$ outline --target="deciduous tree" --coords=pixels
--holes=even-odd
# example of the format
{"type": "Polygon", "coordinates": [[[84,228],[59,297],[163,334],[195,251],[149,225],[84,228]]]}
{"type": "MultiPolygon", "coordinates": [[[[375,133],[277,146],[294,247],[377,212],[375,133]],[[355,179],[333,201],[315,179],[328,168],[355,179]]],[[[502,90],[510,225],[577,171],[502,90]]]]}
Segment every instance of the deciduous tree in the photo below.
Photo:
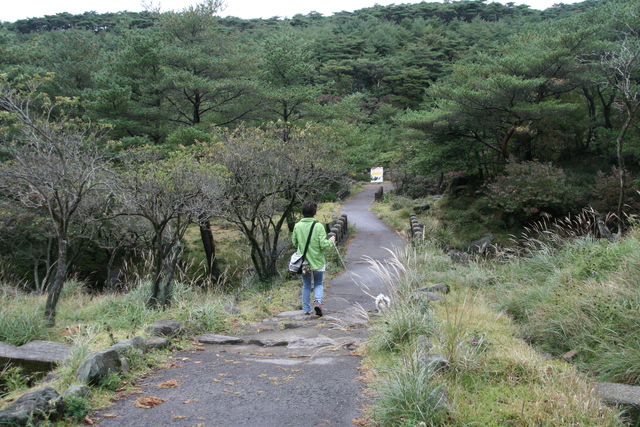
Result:
{"type": "Polygon", "coordinates": [[[623,112],[623,118],[616,139],[616,151],[618,162],[619,192],[619,201],[617,211],[620,227],[622,227],[626,188],[627,184],[625,178],[626,174],[623,151],[623,142],[626,134],[640,112],[640,84],[638,79],[640,74],[640,6],[635,2],[626,2],[603,10],[609,10],[612,17],[612,22],[609,28],[614,34],[616,40],[611,48],[600,57],[600,66],[608,86],[614,89],[618,95],[617,102],[623,112]]]}
{"type": "Polygon", "coordinates": [[[68,119],[60,108],[66,100],[52,100],[39,94],[37,90],[43,79],[27,79],[20,83],[9,84],[6,80],[1,82],[0,105],[2,112],[0,118],[6,127],[2,129],[5,147],[11,159],[0,166],[0,188],[3,193],[20,203],[26,208],[37,210],[43,209],[47,214],[54,232],[57,250],[55,275],[47,290],[45,317],[49,324],[54,325],[58,300],[67,276],[67,262],[69,251],[70,228],[86,219],[81,214],[81,205],[104,188],[103,174],[106,170],[108,156],[99,143],[102,134],[101,130],[81,121],[68,119]]]}
{"type": "Polygon", "coordinates": [[[172,282],[181,251],[181,241],[188,227],[196,223],[203,215],[212,212],[211,198],[215,196],[218,189],[216,168],[196,160],[194,155],[187,151],[164,154],[160,149],[148,146],[133,150],[129,150],[123,158],[123,164],[119,172],[113,191],[119,201],[119,208],[117,214],[144,218],[152,230],[150,244],[153,255],[154,269],[152,291],[148,301],[149,306],[165,306],[171,303],[172,282]]]}
{"type": "Polygon", "coordinates": [[[342,164],[340,154],[330,142],[331,136],[320,127],[310,125],[304,128],[290,128],[281,123],[277,125],[271,125],[265,130],[249,128],[241,128],[225,135],[222,142],[213,147],[213,158],[226,169],[228,176],[224,190],[219,200],[222,217],[234,224],[247,239],[250,249],[250,255],[258,277],[264,280],[278,276],[277,261],[286,246],[281,243],[280,236],[284,224],[298,202],[315,197],[323,192],[328,183],[340,180],[342,176],[342,164]],[[290,135],[285,141],[282,137],[284,131],[290,135]]]}

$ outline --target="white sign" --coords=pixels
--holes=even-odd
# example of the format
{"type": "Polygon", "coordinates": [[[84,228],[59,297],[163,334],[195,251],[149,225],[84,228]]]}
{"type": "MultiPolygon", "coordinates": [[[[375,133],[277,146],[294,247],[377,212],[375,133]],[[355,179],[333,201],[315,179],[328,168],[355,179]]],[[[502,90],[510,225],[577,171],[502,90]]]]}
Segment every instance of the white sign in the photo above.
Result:
{"type": "Polygon", "coordinates": [[[382,183],[383,181],[383,167],[376,167],[371,169],[371,182],[374,183],[378,183],[376,182],[382,183]]]}

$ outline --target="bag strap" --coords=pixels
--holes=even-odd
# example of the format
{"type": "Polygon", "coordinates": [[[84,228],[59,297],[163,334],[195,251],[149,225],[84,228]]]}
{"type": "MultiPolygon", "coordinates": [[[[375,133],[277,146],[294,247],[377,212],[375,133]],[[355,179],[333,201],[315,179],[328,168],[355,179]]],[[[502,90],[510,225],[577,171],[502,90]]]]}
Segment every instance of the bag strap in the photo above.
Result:
{"type": "Polygon", "coordinates": [[[316,225],[317,221],[314,221],[311,226],[310,230],[302,256],[303,264],[305,259],[305,258],[310,242],[314,226],[316,225]]]}

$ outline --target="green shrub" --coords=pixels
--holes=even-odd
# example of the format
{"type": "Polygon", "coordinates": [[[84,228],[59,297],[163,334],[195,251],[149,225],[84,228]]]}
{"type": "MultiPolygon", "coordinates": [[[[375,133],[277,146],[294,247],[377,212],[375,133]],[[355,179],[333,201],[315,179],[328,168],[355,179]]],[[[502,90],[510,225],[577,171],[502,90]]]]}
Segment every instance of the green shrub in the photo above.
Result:
{"type": "Polygon", "coordinates": [[[392,210],[409,209],[417,203],[413,199],[394,194],[395,193],[388,192],[385,196],[384,202],[390,204],[392,210]]]}
{"type": "Polygon", "coordinates": [[[518,163],[512,161],[507,164],[503,173],[484,185],[487,197],[494,208],[503,210],[509,213],[521,214],[529,218],[534,217],[542,211],[565,205],[566,187],[566,176],[563,170],[555,167],[550,163],[541,163],[533,161],[518,163]]]}
{"type": "Polygon", "coordinates": [[[122,386],[122,379],[118,373],[111,370],[105,377],[101,378],[99,382],[100,386],[108,390],[114,391],[122,386]]]}
{"type": "Polygon", "coordinates": [[[388,426],[440,426],[446,415],[446,393],[444,387],[436,383],[432,366],[420,359],[420,352],[413,349],[405,350],[396,366],[382,372],[383,380],[377,383],[376,390],[378,397],[377,405],[374,415],[377,425],[388,426]]]}
{"type": "Polygon", "coordinates": [[[28,383],[28,379],[21,367],[15,366],[8,364],[0,372],[0,398],[15,391],[26,389],[29,387],[28,383]]]}
{"type": "Polygon", "coordinates": [[[638,240],[633,232],[626,237],[615,243],[595,239],[589,236],[565,240],[561,246],[554,248],[543,244],[539,250],[530,252],[530,258],[518,260],[501,267],[497,273],[501,277],[500,284],[495,290],[496,308],[510,315],[519,323],[523,335],[527,336],[540,350],[558,357],[569,350],[576,350],[577,354],[573,361],[585,370],[602,380],[635,384],[640,380],[640,370],[637,355],[640,351],[640,338],[636,331],[640,318],[640,282],[637,278],[640,271],[640,254],[638,240]]]}
{"type": "Polygon", "coordinates": [[[213,303],[209,303],[194,308],[190,313],[185,325],[189,329],[194,331],[217,332],[221,332],[227,329],[225,321],[226,316],[221,306],[213,303]]]}
{"type": "MultiPolygon", "coordinates": [[[[611,212],[617,212],[620,190],[619,169],[614,166],[609,174],[599,171],[597,172],[592,190],[590,203],[593,208],[602,213],[611,212]]],[[[640,205],[638,202],[638,194],[632,185],[632,178],[628,170],[625,174],[625,181],[627,185],[626,191],[624,197],[625,212],[637,214],[640,210],[640,205]]]]}
{"type": "Polygon", "coordinates": [[[70,418],[76,422],[82,422],[92,409],[90,403],[88,399],[84,397],[75,395],[70,395],[64,398],[65,407],[64,408],[64,413],[66,418],[70,418]]]}
{"type": "Polygon", "coordinates": [[[374,331],[367,344],[368,348],[373,351],[391,351],[399,349],[404,345],[411,343],[421,336],[429,336],[433,334],[434,324],[426,306],[417,301],[413,303],[394,301],[391,306],[383,312],[381,318],[372,331],[374,331]]]}

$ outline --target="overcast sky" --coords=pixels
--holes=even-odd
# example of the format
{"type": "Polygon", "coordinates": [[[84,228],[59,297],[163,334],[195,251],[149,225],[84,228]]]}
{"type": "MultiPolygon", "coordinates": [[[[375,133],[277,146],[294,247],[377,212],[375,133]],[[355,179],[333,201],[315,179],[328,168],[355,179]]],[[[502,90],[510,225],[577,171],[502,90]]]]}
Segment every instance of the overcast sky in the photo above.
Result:
{"type": "MultiPolygon", "coordinates": [[[[253,18],[269,18],[274,16],[291,17],[297,14],[306,14],[314,10],[326,16],[339,11],[352,11],[373,6],[377,4],[384,5],[410,3],[419,3],[421,0],[401,0],[397,1],[375,0],[318,0],[314,1],[294,0],[226,0],[227,6],[219,16],[234,16],[246,19],[253,18]]],[[[73,14],[79,14],[89,10],[99,13],[126,11],[140,11],[144,9],[141,1],[137,0],[2,0],[3,4],[0,8],[0,21],[12,22],[22,19],[66,12],[73,14]]],[[[198,4],[198,0],[154,0],[152,4],[156,6],[160,5],[162,11],[174,10],[179,11],[190,5],[198,4]]],[[[526,4],[533,8],[543,10],[562,0],[514,0],[515,4],[526,4]]],[[[496,0],[504,4],[510,0],[496,0]]],[[[573,0],[565,0],[564,3],[573,3],[573,0]]]]}

